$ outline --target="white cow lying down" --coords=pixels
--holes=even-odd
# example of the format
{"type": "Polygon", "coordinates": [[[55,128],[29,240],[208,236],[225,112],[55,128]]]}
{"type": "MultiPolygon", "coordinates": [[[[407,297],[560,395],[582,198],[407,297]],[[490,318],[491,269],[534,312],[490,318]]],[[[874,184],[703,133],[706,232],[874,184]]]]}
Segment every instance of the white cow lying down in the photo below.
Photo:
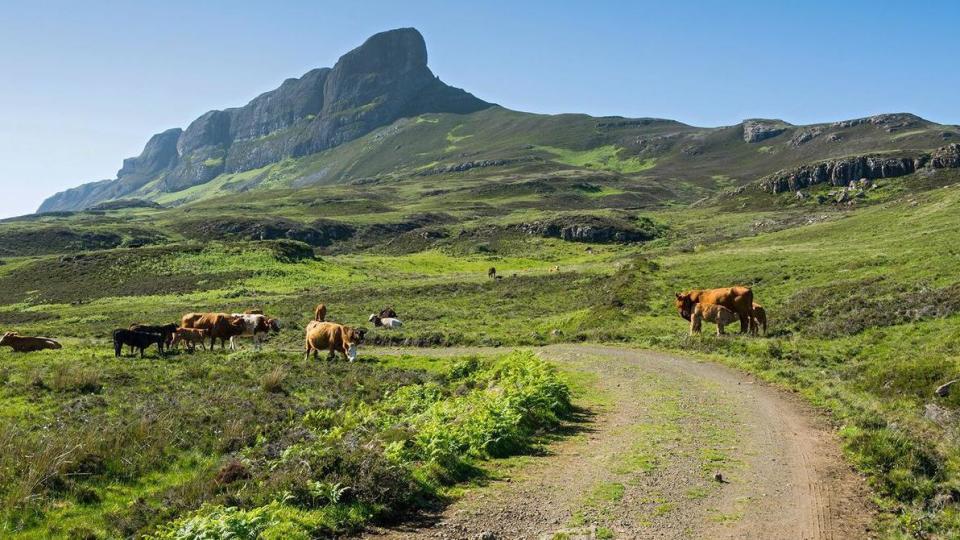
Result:
{"type": "Polygon", "coordinates": [[[244,324],[244,332],[238,336],[232,336],[230,339],[230,350],[237,350],[237,340],[240,338],[252,338],[255,349],[260,350],[263,342],[271,331],[276,332],[280,331],[280,323],[278,320],[269,318],[261,314],[233,314],[231,316],[242,320],[244,324]]]}
{"type": "Polygon", "coordinates": [[[398,328],[402,327],[403,323],[399,319],[386,317],[383,318],[375,314],[370,314],[369,321],[377,327],[390,328],[398,328]]]}

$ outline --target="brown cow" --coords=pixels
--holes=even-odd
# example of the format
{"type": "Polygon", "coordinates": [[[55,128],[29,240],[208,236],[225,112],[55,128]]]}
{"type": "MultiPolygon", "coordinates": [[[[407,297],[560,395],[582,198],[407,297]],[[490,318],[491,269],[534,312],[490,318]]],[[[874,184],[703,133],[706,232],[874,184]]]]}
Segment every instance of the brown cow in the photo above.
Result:
{"type": "Polygon", "coordinates": [[[325,321],[327,313],[327,307],[321,303],[315,309],[315,321],[321,322],[325,321]]]}
{"type": "Polygon", "coordinates": [[[191,313],[183,316],[181,323],[182,328],[202,329],[207,330],[208,335],[211,339],[211,350],[215,347],[217,338],[221,340],[221,349],[226,349],[226,343],[231,337],[241,335],[245,329],[244,321],[240,318],[224,313],[191,313]]]}
{"type": "Polygon", "coordinates": [[[189,350],[193,350],[198,343],[203,350],[206,350],[205,341],[209,331],[203,329],[183,328],[178,328],[175,332],[174,338],[171,347],[177,348],[180,343],[186,343],[189,350]]]}
{"type": "Polygon", "coordinates": [[[358,346],[363,340],[365,333],[364,329],[356,329],[335,323],[315,321],[311,321],[307,326],[305,340],[305,360],[309,358],[311,351],[316,359],[320,350],[328,350],[328,360],[334,359],[338,350],[350,363],[356,359],[358,346]]]}
{"type": "Polygon", "coordinates": [[[695,305],[691,314],[690,335],[700,334],[703,320],[717,324],[717,335],[724,335],[724,327],[729,324],[737,320],[737,314],[723,306],[712,304],[699,303],[695,305]]]}
{"type": "Polygon", "coordinates": [[[752,290],[748,287],[734,286],[735,287],[703,290],[693,290],[681,293],[677,291],[675,305],[681,317],[689,321],[695,305],[700,303],[721,305],[737,314],[741,324],[741,333],[748,333],[752,316],[753,296],[752,290]]]}
{"type": "Polygon", "coordinates": [[[767,318],[765,309],[760,305],[754,302],[752,306],[753,312],[751,319],[751,334],[756,335],[760,332],[760,328],[762,327],[762,333],[765,337],[767,333],[767,318]]]}
{"type": "Polygon", "coordinates": [[[34,337],[22,336],[15,332],[6,332],[0,339],[0,346],[8,346],[12,348],[14,352],[31,352],[48,349],[54,350],[62,348],[61,344],[52,339],[43,337],[34,337]]]}

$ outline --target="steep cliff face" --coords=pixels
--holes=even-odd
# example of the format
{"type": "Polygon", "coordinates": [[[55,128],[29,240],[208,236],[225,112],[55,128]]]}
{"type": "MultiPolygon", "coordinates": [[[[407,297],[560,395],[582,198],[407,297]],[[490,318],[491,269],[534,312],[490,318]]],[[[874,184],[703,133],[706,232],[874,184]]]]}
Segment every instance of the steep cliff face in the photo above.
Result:
{"type": "Polygon", "coordinates": [[[354,139],[400,118],[430,112],[470,113],[491,106],[466,92],[444,84],[427,68],[427,49],[421,33],[411,27],[376,34],[359,47],[341,57],[334,67],[313,70],[298,79],[288,79],[278,88],[259,96],[243,107],[211,111],[194,120],[185,130],[175,128],[153,136],[139,157],[126,159],[115,180],[87,184],[55,195],[43,203],[39,212],[82,209],[103,201],[132,194],[151,182],[162,191],[173,192],[208,182],[222,173],[250,170],[291,157],[297,157],[321,151],[354,139]]]}
{"type": "Polygon", "coordinates": [[[940,148],[929,154],[925,153],[914,156],[891,157],[887,156],[855,156],[847,158],[825,161],[775,173],[760,180],[759,185],[761,189],[775,193],[800,190],[812,185],[826,183],[837,186],[847,185],[850,181],[857,181],[864,178],[873,180],[908,175],[924,167],[937,169],[944,168],[960,168],[960,144],[955,143],[940,148]]]}

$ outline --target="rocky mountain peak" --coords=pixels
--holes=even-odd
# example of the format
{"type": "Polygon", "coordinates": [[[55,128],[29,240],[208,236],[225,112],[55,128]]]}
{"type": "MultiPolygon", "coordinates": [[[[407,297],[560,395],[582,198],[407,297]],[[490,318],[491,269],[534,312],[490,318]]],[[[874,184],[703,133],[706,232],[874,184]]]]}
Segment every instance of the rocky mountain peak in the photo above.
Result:
{"type": "Polygon", "coordinates": [[[340,58],[333,68],[314,69],[297,79],[287,79],[276,89],[259,96],[243,107],[211,111],[194,120],[185,130],[174,128],[152,137],[139,157],[125,160],[116,180],[85,185],[53,196],[41,205],[39,212],[83,209],[107,200],[134,195],[147,185],[165,192],[175,192],[208,182],[219,175],[256,169],[282,160],[319,152],[357,138],[404,117],[433,112],[470,113],[492,106],[462,90],[445,85],[427,68],[427,50],[423,36],[414,28],[401,28],[376,34],[340,58]]]}

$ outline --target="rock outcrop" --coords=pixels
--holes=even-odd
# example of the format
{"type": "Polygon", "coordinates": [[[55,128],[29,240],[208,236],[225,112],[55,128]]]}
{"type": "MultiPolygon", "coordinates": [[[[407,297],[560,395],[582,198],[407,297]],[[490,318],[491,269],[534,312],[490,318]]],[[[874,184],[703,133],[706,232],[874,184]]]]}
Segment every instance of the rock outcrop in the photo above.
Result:
{"type": "Polygon", "coordinates": [[[929,154],[922,154],[915,156],[858,156],[826,161],[777,172],[761,179],[758,184],[762,190],[777,193],[789,191],[794,192],[812,185],[825,183],[836,186],[844,186],[862,179],[870,180],[902,176],[911,174],[924,167],[935,169],[960,168],[960,144],[955,143],[940,148],[929,154]]]}
{"type": "Polygon", "coordinates": [[[777,121],[759,120],[756,119],[752,120],[747,120],[743,122],[743,140],[748,143],[756,143],[779,135],[788,129],[789,125],[781,121],[777,121]]]}
{"type": "Polygon", "coordinates": [[[586,215],[582,216],[566,216],[547,220],[520,224],[515,227],[526,234],[550,238],[559,238],[566,241],[577,242],[604,243],[626,243],[647,241],[659,236],[659,230],[654,223],[646,219],[641,219],[636,223],[632,223],[625,220],[600,216],[586,215]]]}
{"type": "Polygon", "coordinates": [[[427,51],[422,35],[412,27],[375,34],[359,47],[341,57],[333,68],[314,69],[297,79],[288,79],[278,88],[259,96],[243,107],[211,111],[194,120],[185,130],[175,128],[151,137],[140,156],[125,160],[116,179],[84,185],[55,195],[41,205],[39,212],[83,209],[100,202],[133,194],[148,184],[165,192],[173,192],[208,182],[219,175],[254,169],[289,158],[319,152],[357,138],[401,118],[431,112],[470,113],[492,105],[462,90],[448,86],[437,78],[427,66],[427,51]]]}

